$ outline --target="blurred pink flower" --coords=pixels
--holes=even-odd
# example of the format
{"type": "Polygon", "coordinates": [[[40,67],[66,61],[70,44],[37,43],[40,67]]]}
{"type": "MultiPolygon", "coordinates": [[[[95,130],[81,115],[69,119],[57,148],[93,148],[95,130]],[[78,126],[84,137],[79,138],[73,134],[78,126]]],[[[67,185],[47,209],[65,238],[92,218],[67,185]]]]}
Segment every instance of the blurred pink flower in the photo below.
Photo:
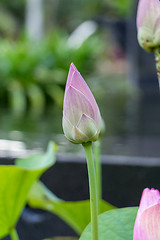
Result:
{"type": "Polygon", "coordinates": [[[63,109],[63,130],[65,135],[67,139],[74,143],[85,143],[91,141],[97,141],[101,128],[102,122],[100,113],[96,102],[89,88],[79,72],[78,71],[72,62],[69,72],[66,85],[64,98],[63,109]]]}
{"type": "Polygon", "coordinates": [[[160,46],[160,1],[158,0],[139,0],[139,2],[137,12],[137,21],[138,39],[139,43],[144,49],[148,51],[152,51],[153,48],[156,47],[160,46]]]}
{"type": "Polygon", "coordinates": [[[140,204],[135,223],[134,230],[133,240],[160,240],[160,194],[158,190],[152,189],[151,190],[147,188],[144,190],[142,195],[140,204]]]}

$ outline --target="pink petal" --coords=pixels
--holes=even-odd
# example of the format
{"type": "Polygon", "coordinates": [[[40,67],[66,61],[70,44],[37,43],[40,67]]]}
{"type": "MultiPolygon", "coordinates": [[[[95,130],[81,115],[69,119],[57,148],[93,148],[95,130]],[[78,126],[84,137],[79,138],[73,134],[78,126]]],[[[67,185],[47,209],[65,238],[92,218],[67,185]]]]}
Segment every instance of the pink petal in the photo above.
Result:
{"type": "Polygon", "coordinates": [[[159,0],[139,0],[138,8],[137,13],[137,27],[139,28],[143,25],[146,18],[152,20],[150,19],[154,19],[152,18],[157,14],[159,15],[160,8],[160,4],[159,0]]]}
{"type": "Polygon", "coordinates": [[[94,120],[95,114],[92,106],[86,97],[81,93],[74,88],[70,86],[67,91],[64,100],[63,113],[65,117],[73,126],[77,126],[78,123],[83,113],[84,114],[85,114],[94,120]]]}
{"type": "Polygon", "coordinates": [[[78,73],[78,71],[73,63],[71,63],[68,75],[66,85],[66,91],[68,87],[69,88],[73,75],[73,74],[76,70],[78,73]]]}
{"type": "MultiPolygon", "coordinates": [[[[154,32],[159,31],[160,27],[160,16],[158,17],[157,18],[155,22],[154,29],[153,28],[154,32]]],[[[160,12],[160,9],[159,10],[160,12]]],[[[159,15],[160,15],[160,14],[159,13],[159,15]]]]}
{"type": "Polygon", "coordinates": [[[158,203],[160,198],[160,194],[158,190],[152,189],[151,190],[147,188],[145,190],[144,188],[142,195],[140,205],[138,212],[138,215],[141,215],[144,210],[149,207],[158,203]]]}
{"type": "Polygon", "coordinates": [[[75,71],[73,74],[73,75],[70,85],[71,83],[72,88],[73,87],[85,95],[86,97],[90,102],[94,109],[97,109],[98,107],[94,97],[88,86],[81,75],[78,71],[75,71]]]}
{"type": "Polygon", "coordinates": [[[145,210],[144,210],[139,219],[136,219],[136,221],[134,229],[134,235],[133,239],[136,240],[159,240],[160,238],[160,227],[159,229],[160,223],[160,205],[158,204],[149,207],[145,210]]]}
{"type": "Polygon", "coordinates": [[[95,119],[96,123],[100,123],[99,122],[101,118],[98,106],[94,97],[88,86],[79,72],[73,63],[72,63],[70,67],[69,73],[68,75],[66,87],[65,92],[65,96],[66,94],[66,92],[70,86],[71,86],[76,89],[80,92],[85,95],[85,96],[91,104],[93,109],[94,109],[95,115],[95,119]]]}
{"type": "Polygon", "coordinates": [[[141,27],[143,23],[143,20],[147,12],[150,7],[150,5],[151,1],[149,0],[139,0],[137,12],[137,28],[141,27]]]}

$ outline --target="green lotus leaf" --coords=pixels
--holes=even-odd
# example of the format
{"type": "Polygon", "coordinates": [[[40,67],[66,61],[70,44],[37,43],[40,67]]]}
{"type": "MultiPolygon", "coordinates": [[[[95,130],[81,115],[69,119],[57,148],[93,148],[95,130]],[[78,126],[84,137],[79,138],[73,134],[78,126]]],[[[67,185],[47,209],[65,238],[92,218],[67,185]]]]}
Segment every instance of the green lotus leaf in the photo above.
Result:
{"type": "Polygon", "coordinates": [[[46,153],[42,154],[37,154],[33,156],[22,159],[16,160],[16,165],[12,165],[8,166],[2,165],[0,167],[0,238],[1,238],[9,234],[14,229],[22,211],[26,203],[28,193],[32,185],[41,175],[44,171],[55,163],[54,143],[50,142],[47,149],[46,153]]]}
{"type": "MultiPolygon", "coordinates": [[[[28,203],[31,207],[46,210],[58,216],[63,220],[71,227],[72,227],[77,234],[81,234],[84,229],[88,224],[90,221],[90,201],[88,200],[82,201],[78,201],[72,202],[74,201],[68,201],[66,202],[60,199],[56,196],[50,191],[47,188],[42,182],[38,181],[32,186],[32,187],[29,193],[28,198],[28,203]]],[[[100,213],[113,209],[115,207],[108,203],[102,200],[101,199],[100,206],[100,213]]]]}
{"type": "MultiPolygon", "coordinates": [[[[100,240],[133,240],[133,233],[134,223],[135,221],[138,208],[136,207],[130,207],[128,208],[115,209],[99,215],[98,219],[99,239],[100,240]]],[[[81,235],[80,240],[90,240],[92,239],[91,234],[91,224],[89,224],[81,235]]]]}

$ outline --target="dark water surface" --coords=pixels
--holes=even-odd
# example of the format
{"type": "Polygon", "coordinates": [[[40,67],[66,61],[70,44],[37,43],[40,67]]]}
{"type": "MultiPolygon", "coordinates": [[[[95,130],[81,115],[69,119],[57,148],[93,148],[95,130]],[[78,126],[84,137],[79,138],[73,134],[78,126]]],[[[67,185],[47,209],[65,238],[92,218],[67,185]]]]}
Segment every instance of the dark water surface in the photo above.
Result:
{"type": "MultiPolygon", "coordinates": [[[[106,131],[103,137],[102,146],[102,154],[114,155],[143,156],[160,157],[160,101],[159,96],[153,96],[133,98],[133,96],[129,96],[117,95],[108,100],[108,96],[103,96],[103,99],[98,99],[98,101],[102,115],[106,124],[106,131]]],[[[81,146],[75,145],[68,142],[63,135],[62,126],[62,109],[55,107],[47,110],[42,115],[37,116],[32,112],[28,112],[22,116],[15,115],[7,110],[1,110],[0,121],[1,130],[0,131],[0,147],[1,153],[5,155],[9,152],[23,154],[24,150],[42,150],[46,148],[48,141],[53,140],[59,145],[59,152],[72,152],[81,153],[82,149],[81,146]]]]}

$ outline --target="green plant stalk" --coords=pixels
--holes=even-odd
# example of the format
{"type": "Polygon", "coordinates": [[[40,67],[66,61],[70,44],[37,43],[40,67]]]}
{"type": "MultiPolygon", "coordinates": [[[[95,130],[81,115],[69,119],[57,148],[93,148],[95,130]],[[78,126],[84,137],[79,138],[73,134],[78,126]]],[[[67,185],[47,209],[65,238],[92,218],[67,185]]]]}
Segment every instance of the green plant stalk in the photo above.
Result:
{"type": "Polygon", "coordinates": [[[96,180],[97,191],[98,207],[98,214],[100,209],[100,201],[102,198],[102,169],[100,155],[101,157],[101,139],[99,136],[99,138],[94,144],[94,150],[95,164],[96,180]]]}
{"type": "Polygon", "coordinates": [[[159,84],[159,90],[160,88],[160,47],[158,47],[154,49],[155,59],[157,73],[159,84]]]}
{"type": "Polygon", "coordinates": [[[91,217],[91,224],[92,236],[92,240],[98,240],[98,207],[97,194],[96,181],[95,166],[92,151],[92,143],[90,142],[83,144],[83,146],[85,150],[87,161],[88,172],[89,180],[90,197],[90,201],[91,217]]]}
{"type": "Polygon", "coordinates": [[[13,228],[10,233],[10,236],[11,240],[19,240],[19,238],[17,232],[15,228],[13,228]]]}

